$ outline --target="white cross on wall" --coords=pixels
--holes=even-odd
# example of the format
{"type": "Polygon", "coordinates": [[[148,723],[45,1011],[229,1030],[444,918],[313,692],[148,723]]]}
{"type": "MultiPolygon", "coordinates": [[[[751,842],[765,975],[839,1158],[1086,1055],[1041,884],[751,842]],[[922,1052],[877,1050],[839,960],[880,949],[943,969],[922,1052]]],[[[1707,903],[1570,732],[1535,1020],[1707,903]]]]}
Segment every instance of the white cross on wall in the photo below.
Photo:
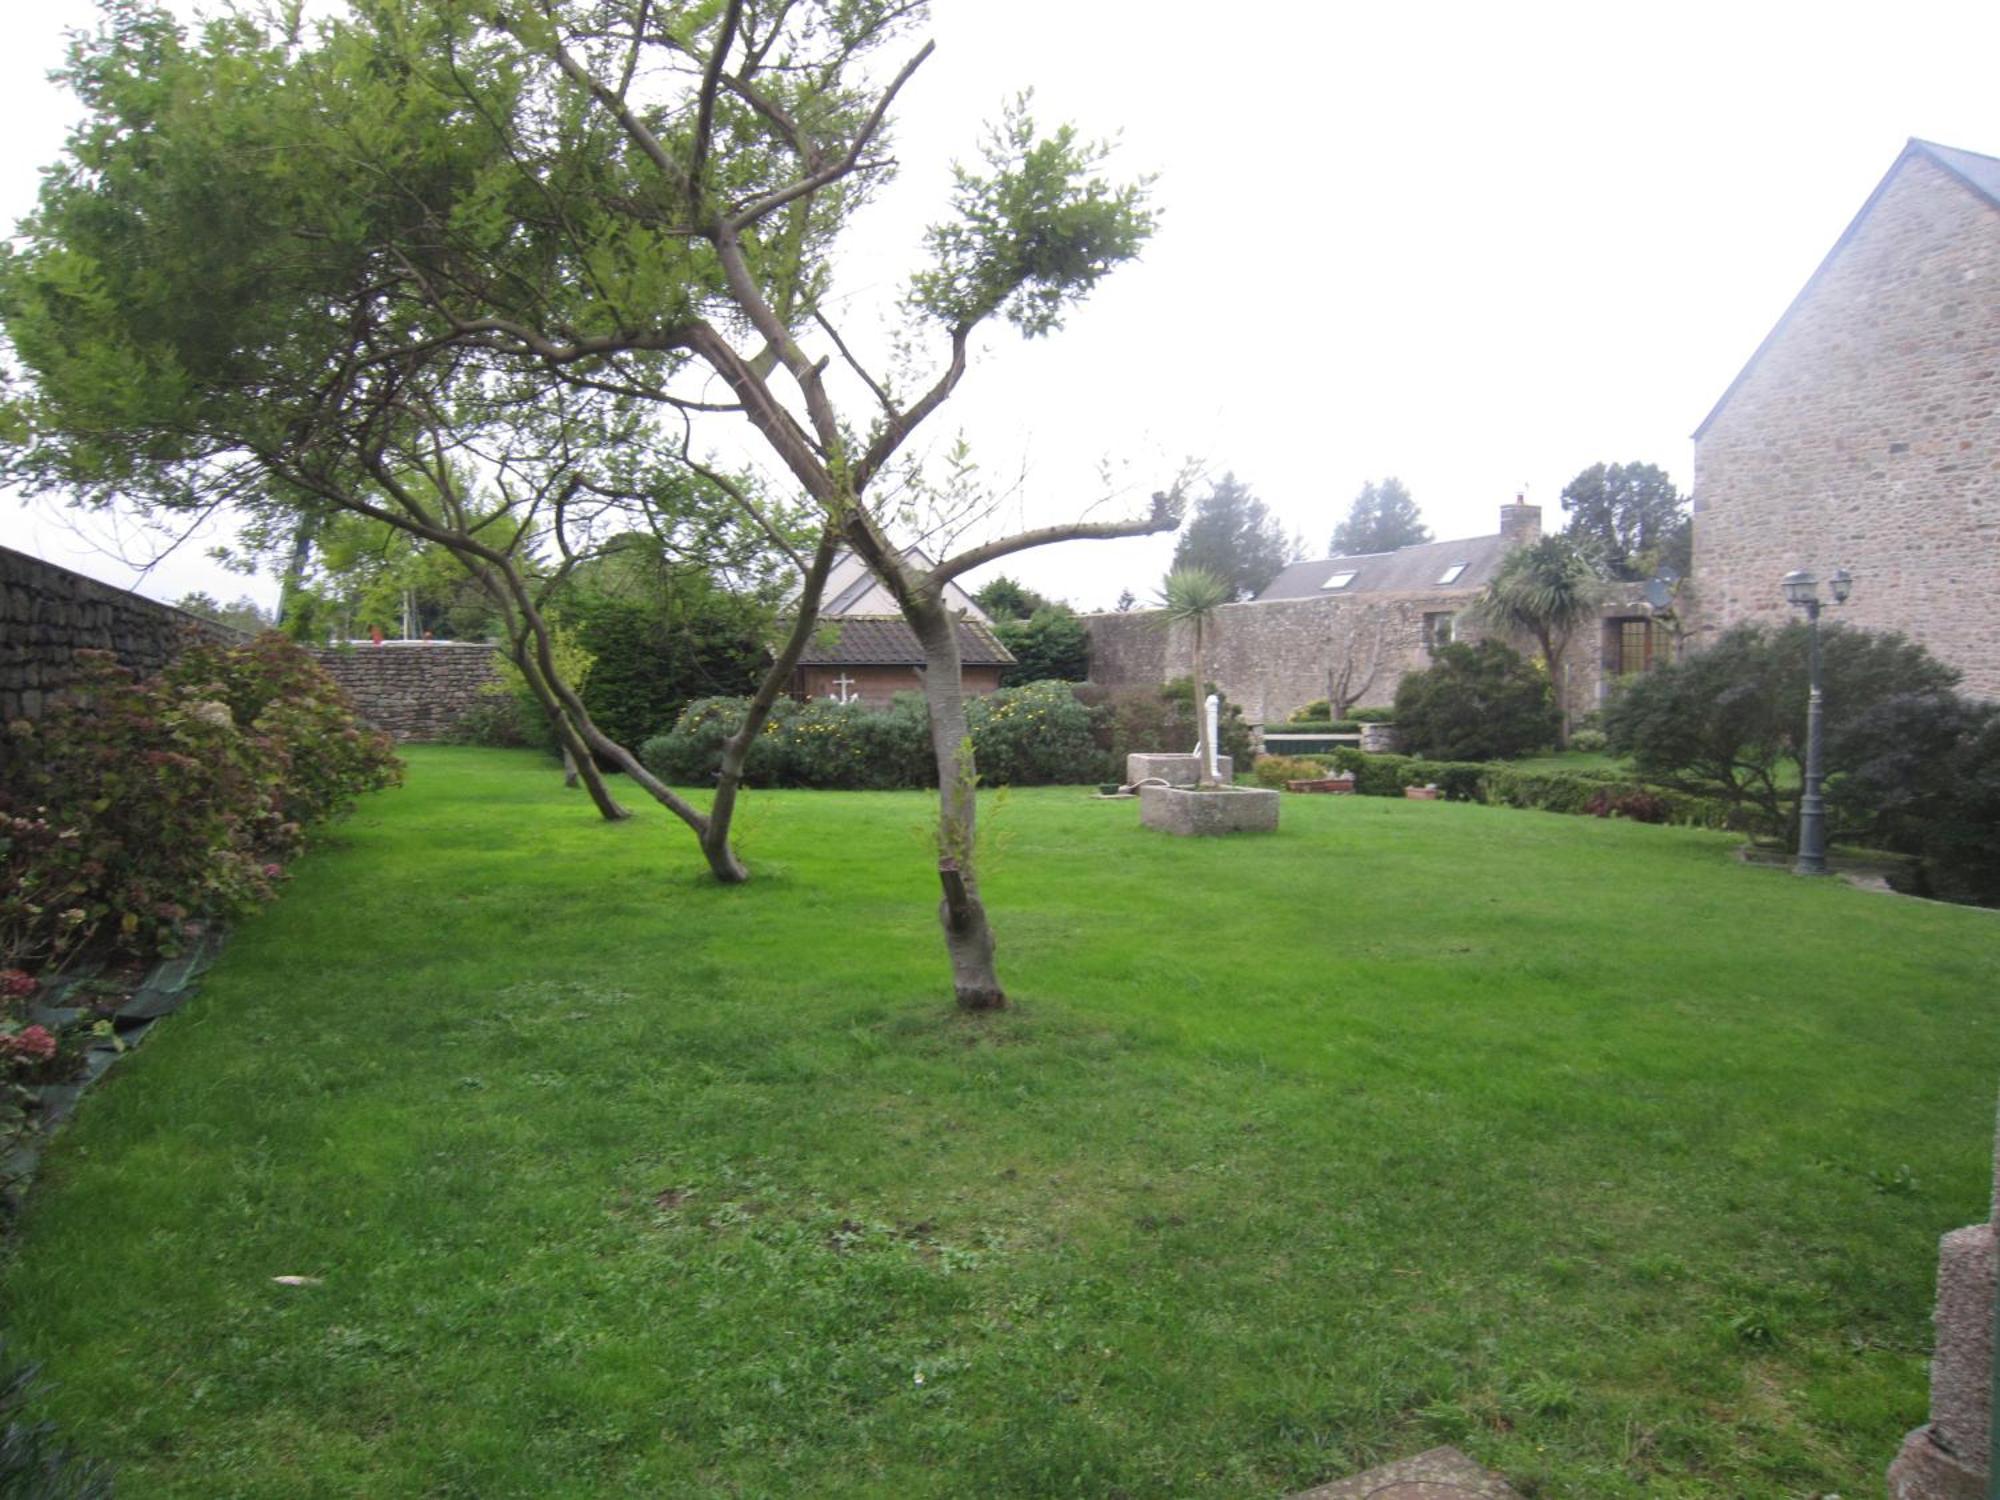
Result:
{"type": "Polygon", "coordinates": [[[833,681],[836,692],[833,696],[834,701],[845,704],[853,701],[858,695],[850,691],[858,686],[857,680],[851,678],[844,671],[833,681]]]}

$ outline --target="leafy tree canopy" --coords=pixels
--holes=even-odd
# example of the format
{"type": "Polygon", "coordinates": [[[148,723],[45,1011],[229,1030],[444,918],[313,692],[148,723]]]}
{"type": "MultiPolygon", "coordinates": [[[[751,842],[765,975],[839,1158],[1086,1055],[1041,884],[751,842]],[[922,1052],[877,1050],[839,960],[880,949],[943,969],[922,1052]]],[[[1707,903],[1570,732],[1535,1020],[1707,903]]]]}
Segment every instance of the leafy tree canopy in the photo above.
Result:
{"type": "Polygon", "coordinates": [[[1561,505],[1569,517],[1567,533],[1581,552],[1604,577],[1625,580],[1644,580],[1667,568],[1685,577],[1690,557],[1691,527],[1684,500],[1664,471],[1652,464],[1605,464],[1600,462],[1579,473],[1561,492],[1561,505]]]}
{"type": "MultiPolygon", "coordinates": [[[[607,756],[690,829],[720,880],[748,878],[728,843],[736,766],[811,631],[812,607],[835,549],[849,547],[884,581],[923,646],[939,767],[942,916],[961,1004],[1001,1002],[977,879],[976,803],[947,582],[1030,546],[1168,531],[1181,519],[1177,486],[1135,518],[1044,526],[972,545],[927,567],[911,562],[891,532],[914,529],[908,440],[953,394],[985,329],[1003,320],[1027,338],[1048,334],[1152,233],[1147,184],[1106,175],[1106,148],[1065,127],[1039,130],[1023,97],[1006,108],[924,241],[928,262],[902,289],[902,323],[880,362],[835,324],[852,299],[833,297],[842,231],[894,174],[893,105],[933,49],[914,36],[927,7],[869,0],[548,0],[519,5],[367,0],[306,28],[298,6],[240,2],[194,29],[145,0],[113,0],[99,31],[76,39],[67,76],[88,111],[0,272],[0,306],[18,369],[0,476],[97,500],[197,509],[227,498],[295,537],[331,511],[347,509],[449,547],[504,609],[510,649],[568,748],[607,756]],[[593,723],[576,693],[553,675],[544,586],[609,535],[635,527],[701,544],[713,503],[721,528],[755,528],[806,579],[791,635],[768,669],[708,807],[690,804],[593,723]],[[713,464],[702,432],[758,436],[791,504],[751,491],[713,464]]],[[[605,817],[623,812],[585,776],[605,817]]]]}
{"type": "Polygon", "coordinates": [[[1067,605],[1046,605],[1024,620],[1003,620],[996,622],[995,634],[1017,659],[1017,665],[1003,672],[1001,684],[1009,687],[1042,680],[1085,681],[1089,674],[1089,642],[1084,625],[1067,605]]]}
{"type": "Polygon", "coordinates": [[[996,621],[1011,620],[1027,620],[1038,612],[1049,607],[1053,601],[1005,574],[991,580],[972,595],[973,599],[986,614],[996,621]]]}
{"type": "Polygon", "coordinates": [[[224,605],[203,590],[183,595],[174,606],[183,611],[248,634],[255,634],[272,627],[275,622],[270,614],[249,595],[241,595],[232,603],[224,605]]]}
{"type": "MultiPolygon", "coordinates": [[[[1538,643],[1544,669],[1560,696],[1564,658],[1574,633],[1594,618],[1603,595],[1602,583],[1571,537],[1558,534],[1515,549],[1504,558],[1491,581],[1469,612],[1475,622],[1511,633],[1528,634],[1538,643]]],[[[1558,745],[1568,744],[1568,713],[1565,701],[1558,745]]]]}
{"type": "Polygon", "coordinates": [[[1231,600],[1253,599],[1293,557],[1293,548],[1277,518],[1230,472],[1194,502],[1193,514],[1180,531],[1171,565],[1173,571],[1195,567],[1222,579],[1229,587],[1231,600]]]}
{"type": "Polygon", "coordinates": [[[1352,503],[1347,518],[1335,529],[1330,546],[1334,555],[1360,555],[1380,553],[1433,540],[1428,527],[1422,523],[1419,510],[1403,482],[1392,476],[1379,482],[1367,481],[1352,503]]]}

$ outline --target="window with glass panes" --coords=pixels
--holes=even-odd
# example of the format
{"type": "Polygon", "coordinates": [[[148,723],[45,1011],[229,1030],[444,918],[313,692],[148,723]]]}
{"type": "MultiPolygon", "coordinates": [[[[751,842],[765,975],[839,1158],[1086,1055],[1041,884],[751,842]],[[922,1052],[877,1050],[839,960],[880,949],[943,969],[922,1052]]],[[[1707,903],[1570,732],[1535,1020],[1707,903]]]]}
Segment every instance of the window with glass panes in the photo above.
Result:
{"type": "Polygon", "coordinates": [[[1613,633],[1613,669],[1616,675],[1623,676],[1647,670],[1671,661],[1673,653],[1672,635],[1661,622],[1648,618],[1625,618],[1607,622],[1613,633]]]}

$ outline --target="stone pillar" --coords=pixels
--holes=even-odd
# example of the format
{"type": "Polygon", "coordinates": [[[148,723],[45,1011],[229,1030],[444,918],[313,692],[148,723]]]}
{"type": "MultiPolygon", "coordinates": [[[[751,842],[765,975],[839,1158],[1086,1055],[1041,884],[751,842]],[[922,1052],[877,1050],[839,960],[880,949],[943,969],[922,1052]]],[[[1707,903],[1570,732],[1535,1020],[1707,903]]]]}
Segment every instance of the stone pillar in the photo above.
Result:
{"type": "Polygon", "coordinates": [[[1371,723],[1362,723],[1359,748],[1365,753],[1395,753],[1399,748],[1400,740],[1393,724],[1371,723]]]}
{"type": "Polygon", "coordinates": [[[1990,1460],[1990,1409],[1996,1285],[1995,1219],[2000,1218],[2000,1134],[1996,1133],[1995,1207],[1985,1223],[1953,1231],[1941,1240],[1929,1424],[1910,1433],[1887,1474],[1890,1500],[1985,1500],[1990,1460]]]}

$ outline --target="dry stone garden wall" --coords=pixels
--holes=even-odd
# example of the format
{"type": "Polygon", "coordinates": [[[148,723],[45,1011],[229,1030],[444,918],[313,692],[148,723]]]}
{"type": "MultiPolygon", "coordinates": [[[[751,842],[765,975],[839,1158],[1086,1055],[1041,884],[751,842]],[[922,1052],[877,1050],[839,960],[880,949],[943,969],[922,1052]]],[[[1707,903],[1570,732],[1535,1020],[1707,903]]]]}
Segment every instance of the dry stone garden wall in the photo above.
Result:
{"type": "Polygon", "coordinates": [[[0,546],[0,721],[39,717],[53,695],[76,678],[75,652],[84,649],[107,650],[140,675],[150,675],[168,663],[189,639],[240,640],[241,634],[221,625],[18,552],[0,546]]]}
{"type": "Polygon", "coordinates": [[[494,646],[487,643],[402,641],[318,649],[312,654],[348,694],[365,720],[402,741],[427,741],[445,738],[480,700],[483,687],[498,680],[494,646]]]}

